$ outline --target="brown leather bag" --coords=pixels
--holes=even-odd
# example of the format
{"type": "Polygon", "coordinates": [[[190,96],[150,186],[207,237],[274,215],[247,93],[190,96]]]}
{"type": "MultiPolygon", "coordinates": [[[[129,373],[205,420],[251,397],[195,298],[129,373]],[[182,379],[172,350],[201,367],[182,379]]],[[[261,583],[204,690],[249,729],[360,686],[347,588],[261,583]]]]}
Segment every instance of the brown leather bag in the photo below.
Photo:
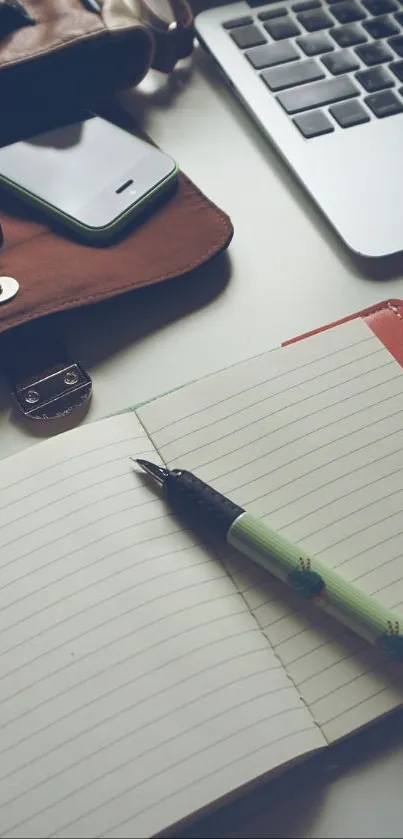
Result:
{"type": "Polygon", "coordinates": [[[170,72],[179,60],[191,54],[193,47],[193,16],[187,0],[169,0],[170,16],[165,17],[146,0],[91,0],[100,9],[99,14],[90,10],[90,0],[21,0],[27,15],[21,26],[2,38],[0,29],[0,100],[2,107],[1,123],[7,122],[8,118],[38,108],[52,108],[61,102],[87,103],[97,97],[105,98],[119,90],[137,84],[143,79],[150,67],[165,72],[170,72]]]}

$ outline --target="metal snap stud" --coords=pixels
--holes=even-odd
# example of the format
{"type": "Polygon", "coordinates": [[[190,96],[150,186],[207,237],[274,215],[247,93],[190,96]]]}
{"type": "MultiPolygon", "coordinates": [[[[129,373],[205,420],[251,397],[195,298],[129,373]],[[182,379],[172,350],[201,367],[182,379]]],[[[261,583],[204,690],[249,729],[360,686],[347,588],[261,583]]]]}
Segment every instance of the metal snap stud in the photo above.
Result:
{"type": "Polygon", "coordinates": [[[19,288],[19,284],[14,278],[6,276],[0,276],[0,305],[10,300],[15,297],[18,292],[19,288]]]}
{"type": "Polygon", "coordinates": [[[71,370],[70,371],[66,371],[63,377],[63,380],[65,384],[69,385],[73,385],[77,384],[78,380],[78,375],[75,371],[71,370]]]}
{"type": "Polygon", "coordinates": [[[38,392],[34,389],[30,389],[26,392],[25,397],[25,401],[29,404],[34,404],[38,402],[40,398],[40,396],[38,392]]]}

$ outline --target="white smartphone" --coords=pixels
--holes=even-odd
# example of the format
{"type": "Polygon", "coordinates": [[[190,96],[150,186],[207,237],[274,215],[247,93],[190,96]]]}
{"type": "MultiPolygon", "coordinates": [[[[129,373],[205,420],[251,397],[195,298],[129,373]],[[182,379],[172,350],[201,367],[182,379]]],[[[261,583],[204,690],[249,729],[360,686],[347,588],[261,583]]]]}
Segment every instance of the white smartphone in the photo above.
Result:
{"type": "Polygon", "coordinates": [[[47,213],[91,241],[106,241],[119,232],[143,209],[147,207],[175,182],[178,166],[172,158],[129,132],[98,116],[92,116],[87,119],[54,129],[25,140],[0,148],[0,185],[47,213]]]}

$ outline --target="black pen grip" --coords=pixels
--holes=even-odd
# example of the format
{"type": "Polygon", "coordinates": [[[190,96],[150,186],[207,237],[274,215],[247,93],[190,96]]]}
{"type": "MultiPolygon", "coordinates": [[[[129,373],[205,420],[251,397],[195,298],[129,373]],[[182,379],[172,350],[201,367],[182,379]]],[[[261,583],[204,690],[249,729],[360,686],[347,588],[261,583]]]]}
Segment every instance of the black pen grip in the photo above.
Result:
{"type": "Polygon", "coordinates": [[[166,480],[164,486],[166,498],[174,511],[193,529],[202,529],[224,540],[230,527],[233,523],[244,510],[191,473],[184,470],[172,470],[166,480]]]}

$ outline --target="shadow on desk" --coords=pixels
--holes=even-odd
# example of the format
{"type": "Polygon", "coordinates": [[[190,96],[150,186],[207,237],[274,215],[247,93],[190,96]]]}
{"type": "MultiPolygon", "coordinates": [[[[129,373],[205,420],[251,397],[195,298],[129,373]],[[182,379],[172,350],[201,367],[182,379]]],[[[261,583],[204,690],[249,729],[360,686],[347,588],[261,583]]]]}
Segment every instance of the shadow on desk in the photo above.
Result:
{"type": "Polygon", "coordinates": [[[186,275],[127,293],[122,296],[88,307],[78,309],[65,315],[68,320],[68,332],[77,336],[76,347],[80,342],[80,335],[85,339],[85,357],[81,359],[87,368],[93,368],[109,357],[126,349],[136,343],[209,304],[226,290],[230,277],[230,255],[225,251],[206,264],[186,275]],[[103,336],[100,341],[100,330],[103,336]]]}
{"type": "MultiPolygon", "coordinates": [[[[323,834],[315,830],[314,823],[326,804],[326,798],[331,786],[344,778],[346,785],[356,772],[370,769],[387,762],[393,755],[397,747],[403,751],[403,711],[397,711],[384,720],[307,760],[275,779],[266,783],[180,831],[164,835],[182,839],[199,839],[213,836],[234,839],[288,837],[292,839],[311,836],[319,837],[323,834]]],[[[346,822],[346,829],[342,835],[347,837],[350,825],[346,822]]],[[[339,823],[344,821],[341,813],[339,823]]],[[[326,836],[335,835],[326,832],[326,836]]]]}

